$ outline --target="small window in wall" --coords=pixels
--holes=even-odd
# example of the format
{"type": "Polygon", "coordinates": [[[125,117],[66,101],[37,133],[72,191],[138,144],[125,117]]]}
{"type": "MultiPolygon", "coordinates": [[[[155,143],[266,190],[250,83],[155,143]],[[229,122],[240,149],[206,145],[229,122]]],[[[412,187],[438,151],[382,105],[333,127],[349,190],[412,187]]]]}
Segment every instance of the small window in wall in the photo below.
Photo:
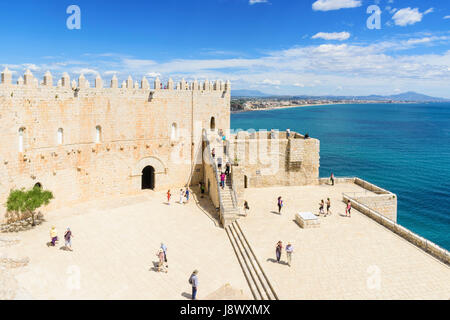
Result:
{"type": "Polygon", "coordinates": [[[178,139],[178,135],[177,124],[175,123],[174,122],[171,126],[171,137],[170,135],[171,140],[176,140],[178,139]]]}
{"type": "Polygon", "coordinates": [[[20,153],[24,152],[24,140],[25,132],[25,128],[20,128],[19,130],[19,134],[18,149],[20,153]]]}
{"type": "Polygon", "coordinates": [[[96,126],[96,130],[95,143],[101,143],[102,139],[102,130],[101,126],[96,126]]]}
{"type": "Polygon", "coordinates": [[[58,145],[62,145],[64,142],[64,130],[61,128],[59,128],[57,132],[57,143],[58,145]]]}
{"type": "Polygon", "coordinates": [[[213,131],[214,131],[216,127],[215,118],[216,117],[212,117],[210,123],[210,130],[213,131]]]}

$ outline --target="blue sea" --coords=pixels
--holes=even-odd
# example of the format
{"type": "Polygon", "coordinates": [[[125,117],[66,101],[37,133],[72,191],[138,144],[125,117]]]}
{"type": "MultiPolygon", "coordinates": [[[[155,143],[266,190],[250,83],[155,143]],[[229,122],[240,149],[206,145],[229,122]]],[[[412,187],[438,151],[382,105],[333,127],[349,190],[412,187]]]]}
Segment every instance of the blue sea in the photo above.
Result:
{"type": "Polygon", "coordinates": [[[450,247],[450,104],[438,103],[425,104],[353,104],[307,107],[248,112],[231,114],[231,129],[275,129],[296,131],[303,134],[308,133],[312,137],[321,140],[321,160],[320,177],[329,177],[332,171],[337,176],[356,176],[369,181],[398,195],[398,223],[448,250],[450,247]]]}

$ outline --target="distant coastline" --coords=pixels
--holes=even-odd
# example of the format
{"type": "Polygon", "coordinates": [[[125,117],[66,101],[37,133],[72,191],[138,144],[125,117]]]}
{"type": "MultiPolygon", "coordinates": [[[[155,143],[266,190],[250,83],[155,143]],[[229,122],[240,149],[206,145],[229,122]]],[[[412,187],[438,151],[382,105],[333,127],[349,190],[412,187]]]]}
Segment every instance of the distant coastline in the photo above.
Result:
{"type": "Polygon", "coordinates": [[[340,105],[351,104],[359,104],[363,105],[372,104],[414,104],[420,102],[408,101],[399,102],[385,101],[363,101],[365,102],[357,101],[345,101],[341,102],[330,102],[314,104],[306,104],[284,105],[266,107],[254,108],[250,108],[239,110],[231,110],[231,114],[250,112],[264,111],[277,110],[294,108],[315,107],[340,105]]]}
{"type": "Polygon", "coordinates": [[[248,112],[265,111],[273,110],[286,109],[295,108],[312,107],[327,106],[338,105],[347,104],[345,103],[322,103],[320,104],[312,104],[292,105],[281,105],[278,107],[272,107],[258,108],[241,110],[237,110],[231,111],[232,114],[248,112]]]}

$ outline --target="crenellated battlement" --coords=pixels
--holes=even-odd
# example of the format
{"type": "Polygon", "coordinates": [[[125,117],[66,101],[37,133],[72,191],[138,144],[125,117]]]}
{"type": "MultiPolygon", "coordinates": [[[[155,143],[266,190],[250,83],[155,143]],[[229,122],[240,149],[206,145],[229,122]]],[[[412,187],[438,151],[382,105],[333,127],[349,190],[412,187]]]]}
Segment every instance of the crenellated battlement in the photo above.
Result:
{"type": "Polygon", "coordinates": [[[130,76],[119,85],[119,79],[114,74],[108,85],[98,74],[92,86],[89,80],[87,80],[84,74],[80,74],[77,80],[71,79],[68,73],[64,72],[59,80],[54,83],[53,75],[48,70],[45,74],[41,82],[35,77],[30,70],[26,70],[25,75],[19,77],[15,83],[13,83],[12,72],[6,67],[1,74],[0,92],[7,90],[14,96],[14,91],[19,89],[29,93],[47,92],[51,91],[63,93],[84,92],[91,94],[99,93],[104,94],[108,94],[108,92],[121,93],[146,94],[157,91],[197,91],[202,93],[217,92],[221,94],[231,93],[231,85],[230,81],[217,80],[213,82],[207,80],[200,82],[196,80],[188,82],[183,79],[176,83],[170,77],[165,84],[157,76],[152,86],[145,76],[140,81],[136,81],[130,76]]]}

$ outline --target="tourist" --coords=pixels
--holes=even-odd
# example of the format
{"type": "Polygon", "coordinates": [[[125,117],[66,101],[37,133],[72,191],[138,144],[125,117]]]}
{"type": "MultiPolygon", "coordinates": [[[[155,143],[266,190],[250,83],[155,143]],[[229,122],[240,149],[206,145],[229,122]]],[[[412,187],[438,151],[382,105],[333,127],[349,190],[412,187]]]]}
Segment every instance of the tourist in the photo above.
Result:
{"type": "Polygon", "coordinates": [[[325,214],[324,211],[324,201],[323,198],[319,204],[320,208],[319,206],[319,215],[324,214],[325,214]]]}
{"type": "Polygon", "coordinates": [[[160,248],[157,253],[158,258],[159,258],[157,271],[160,272],[162,271],[166,273],[168,272],[165,267],[164,263],[164,259],[165,257],[163,249],[160,248]]]}
{"type": "Polygon", "coordinates": [[[334,176],[333,172],[332,174],[331,172],[330,180],[333,187],[335,182],[334,176]]]}
{"type": "Polygon", "coordinates": [[[73,236],[72,232],[71,232],[70,228],[67,228],[67,230],[65,234],[64,233],[65,245],[66,249],[73,251],[72,248],[72,244],[71,239],[73,236]]]}
{"type": "Polygon", "coordinates": [[[278,204],[277,202],[278,208],[278,213],[281,214],[281,210],[283,206],[283,201],[281,196],[279,197],[278,198],[278,204]]]}
{"type": "Polygon", "coordinates": [[[352,208],[351,202],[352,201],[348,200],[346,210],[346,216],[351,217],[351,206],[352,208]]]}
{"type": "Polygon", "coordinates": [[[226,163],[226,168],[225,173],[228,177],[229,176],[231,172],[231,166],[229,162],[226,163]]]}
{"type": "Polygon", "coordinates": [[[222,167],[222,158],[220,157],[219,156],[217,160],[218,166],[218,170],[221,171],[222,167]]]}
{"type": "Polygon", "coordinates": [[[287,129],[286,132],[287,139],[291,138],[290,137],[290,133],[291,135],[290,129],[287,129]]]}
{"type": "Polygon", "coordinates": [[[212,156],[214,160],[215,157],[215,148],[213,148],[212,151],[212,156]]]}
{"type": "Polygon", "coordinates": [[[309,139],[309,135],[307,132],[304,137],[304,139],[309,139]]]}
{"type": "Polygon", "coordinates": [[[291,266],[292,255],[293,251],[293,247],[291,243],[289,242],[285,249],[286,250],[287,260],[289,267],[291,266]]]}
{"type": "Polygon", "coordinates": [[[282,245],[282,241],[280,241],[277,243],[276,250],[276,259],[279,264],[280,262],[283,246],[282,245]]]}
{"type": "Polygon", "coordinates": [[[54,226],[53,225],[50,231],[51,242],[51,246],[56,246],[56,243],[58,240],[56,227],[54,226]]]}
{"type": "Polygon", "coordinates": [[[186,188],[185,195],[186,199],[186,203],[188,203],[189,202],[190,192],[188,188],[186,188]]]}
{"type": "Polygon", "coordinates": [[[244,201],[244,214],[246,217],[248,213],[247,213],[250,209],[247,201],[244,201]]]}
{"type": "Polygon", "coordinates": [[[226,175],[222,172],[220,176],[221,184],[222,189],[224,189],[225,185],[225,179],[226,175]]]}
{"type": "Polygon", "coordinates": [[[200,188],[202,196],[201,196],[203,199],[203,195],[205,194],[205,186],[203,182],[200,182],[200,188]]]}
{"type": "Polygon", "coordinates": [[[171,192],[172,191],[168,190],[167,195],[168,205],[170,205],[171,196],[171,192]]]}
{"type": "Polygon", "coordinates": [[[196,269],[192,274],[189,279],[189,283],[191,284],[192,288],[192,300],[196,300],[197,293],[198,287],[198,272],[196,269]]]}
{"type": "Polygon", "coordinates": [[[332,213],[330,209],[331,207],[331,202],[330,198],[327,198],[327,215],[331,215],[332,213]]]}
{"type": "Polygon", "coordinates": [[[168,262],[167,257],[167,246],[163,244],[165,243],[161,243],[161,247],[159,247],[163,250],[164,254],[164,260],[166,264],[168,262]]]}
{"type": "Polygon", "coordinates": [[[179,203],[182,204],[183,204],[184,200],[184,193],[183,189],[180,189],[180,199],[179,203]]]}

